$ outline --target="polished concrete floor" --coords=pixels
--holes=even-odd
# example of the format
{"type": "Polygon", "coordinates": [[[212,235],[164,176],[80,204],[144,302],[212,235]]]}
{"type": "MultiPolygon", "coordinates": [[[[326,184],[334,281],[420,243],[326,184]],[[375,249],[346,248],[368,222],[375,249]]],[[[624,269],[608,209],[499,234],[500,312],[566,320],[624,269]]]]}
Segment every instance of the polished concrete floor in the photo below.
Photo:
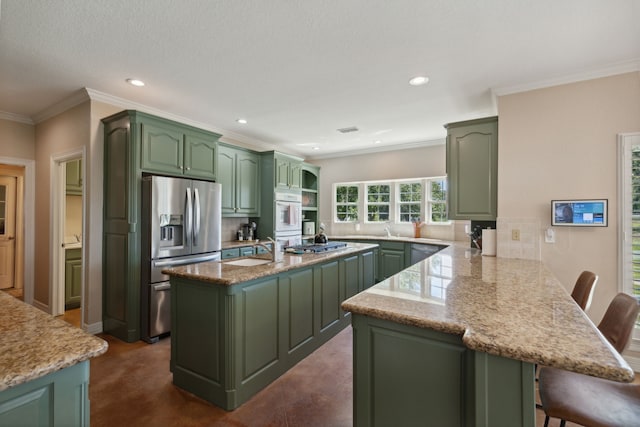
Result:
{"type": "MultiPolygon", "coordinates": [[[[92,427],[111,426],[216,426],[332,427],[352,426],[352,329],[348,327],[334,338],[236,410],[227,412],[174,386],[169,368],[170,339],[164,339],[152,345],[143,342],[125,343],[108,335],[99,335],[109,342],[109,351],[104,355],[91,360],[91,381],[89,390],[91,405],[91,423],[92,427]]],[[[545,415],[540,410],[536,410],[536,427],[542,427],[545,415]]],[[[559,426],[559,420],[552,419],[549,426],[554,427],[559,426]]],[[[576,426],[567,422],[567,427],[576,426]]]]}

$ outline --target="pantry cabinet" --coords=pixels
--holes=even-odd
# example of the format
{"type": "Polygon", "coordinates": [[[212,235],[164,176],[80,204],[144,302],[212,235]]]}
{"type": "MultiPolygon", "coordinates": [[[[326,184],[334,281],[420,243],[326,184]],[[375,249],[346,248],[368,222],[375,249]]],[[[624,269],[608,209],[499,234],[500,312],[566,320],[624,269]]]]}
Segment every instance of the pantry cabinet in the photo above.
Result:
{"type": "Polygon", "coordinates": [[[260,193],[259,189],[260,169],[260,158],[258,153],[220,143],[218,161],[218,181],[222,186],[222,215],[226,217],[245,217],[249,216],[256,217],[260,215],[260,193]]]}
{"type": "Polygon", "coordinates": [[[452,220],[486,220],[495,221],[497,214],[497,179],[498,157],[498,117],[487,118],[447,124],[446,161],[448,185],[448,217],[452,220]]]}

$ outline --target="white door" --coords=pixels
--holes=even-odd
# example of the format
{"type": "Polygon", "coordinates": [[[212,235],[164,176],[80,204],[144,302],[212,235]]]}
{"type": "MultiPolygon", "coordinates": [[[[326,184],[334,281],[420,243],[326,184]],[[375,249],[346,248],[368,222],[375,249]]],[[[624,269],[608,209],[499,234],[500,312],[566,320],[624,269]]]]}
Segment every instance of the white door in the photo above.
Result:
{"type": "Polygon", "coordinates": [[[15,225],[16,203],[16,177],[0,176],[0,289],[10,288],[14,286],[15,262],[15,225]]]}

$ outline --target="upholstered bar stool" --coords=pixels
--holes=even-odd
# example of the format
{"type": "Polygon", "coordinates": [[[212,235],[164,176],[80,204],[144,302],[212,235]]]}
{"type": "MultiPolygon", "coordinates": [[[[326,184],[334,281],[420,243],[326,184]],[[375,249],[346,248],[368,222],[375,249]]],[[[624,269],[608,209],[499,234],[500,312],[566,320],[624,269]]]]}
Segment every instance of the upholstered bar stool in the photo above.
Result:
{"type": "MultiPolygon", "coordinates": [[[[640,384],[621,383],[548,367],[541,367],[539,371],[539,388],[542,407],[546,415],[544,427],[548,426],[549,417],[561,418],[561,427],[565,426],[566,420],[587,426],[620,427],[640,426],[640,384]]],[[[604,336],[618,352],[622,352],[628,343],[640,309],[637,299],[621,292],[612,301],[598,327],[604,336]]]]}
{"type": "Polygon", "coordinates": [[[598,279],[598,276],[594,273],[590,271],[583,271],[579,276],[574,286],[571,296],[584,312],[588,309],[591,303],[593,292],[598,279]]]}

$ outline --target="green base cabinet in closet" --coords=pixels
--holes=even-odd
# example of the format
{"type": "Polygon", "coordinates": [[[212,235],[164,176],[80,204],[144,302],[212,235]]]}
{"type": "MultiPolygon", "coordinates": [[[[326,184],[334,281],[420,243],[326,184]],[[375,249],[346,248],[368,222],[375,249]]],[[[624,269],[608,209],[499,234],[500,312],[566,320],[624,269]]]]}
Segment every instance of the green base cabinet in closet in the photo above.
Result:
{"type": "Polygon", "coordinates": [[[487,118],[447,124],[446,165],[448,184],[448,218],[454,220],[495,220],[497,216],[497,179],[498,157],[498,117],[487,118]]]}
{"type": "Polygon", "coordinates": [[[82,266],[81,249],[79,248],[65,249],[65,310],[73,309],[80,307],[81,301],[82,271],[82,266]]]}
{"type": "Polygon", "coordinates": [[[165,175],[213,180],[216,174],[216,149],[220,135],[186,125],[132,110],[126,110],[103,119],[104,131],[104,200],[103,223],[103,330],[122,340],[132,342],[140,339],[140,324],[141,216],[142,201],[141,196],[143,173],[160,173],[165,175]]]}
{"type": "Polygon", "coordinates": [[[250,216],[255,217],[260,216],[260,157],[258,153],[243,149],[220,144],[218,162],[218,181],[222,186],[222,216],[227,217],[245,217],[250,216]]]}

